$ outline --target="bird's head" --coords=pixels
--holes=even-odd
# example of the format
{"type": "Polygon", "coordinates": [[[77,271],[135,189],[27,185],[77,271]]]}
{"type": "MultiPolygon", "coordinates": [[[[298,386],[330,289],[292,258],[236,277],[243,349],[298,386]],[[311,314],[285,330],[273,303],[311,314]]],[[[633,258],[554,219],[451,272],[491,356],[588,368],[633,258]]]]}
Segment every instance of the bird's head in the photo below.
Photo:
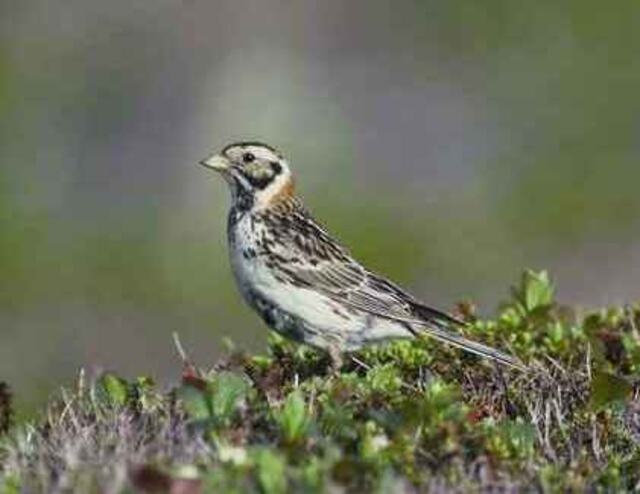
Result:
{"type": "Polygon", "coordinates": [[[235,206],[243,208],[265,208],[293,194],[293,182],[291,173],[287,162],[278,151],[268,145],[256,142],[240,142],[226,146],[219,154],[215,154],[201,161],[202,165],[218,172],[223,176],[229,185],[235,206]]]}

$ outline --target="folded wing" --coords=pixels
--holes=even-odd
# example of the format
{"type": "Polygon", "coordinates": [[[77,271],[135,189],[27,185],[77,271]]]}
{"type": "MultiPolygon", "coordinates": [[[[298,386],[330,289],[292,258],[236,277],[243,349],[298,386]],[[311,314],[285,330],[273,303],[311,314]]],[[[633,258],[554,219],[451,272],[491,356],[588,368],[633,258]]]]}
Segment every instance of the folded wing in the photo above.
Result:
{"type": "Polygon", "coordinates": [[[283,263],[274,263],[274,269],[279,270],[279,275],[291,283],[318,291],[348,309],[365,312],[377,317],[398,322],[414,335],[423,332],[436,339],[453,345],[470,352],[516,368],[526,369],[519,360],[493,348],[468,339],[450,330],[451,326],[464,326],[464,322],[436,309],[426,306],[395,284],[369,271],[352,258],[348,251],[334,242],[325,230],[306,215],[298,214],[288,217],[286,223],[279,230],[279,241],[274,247],[278,249],[276,256],[290,261],[283,263]]]}

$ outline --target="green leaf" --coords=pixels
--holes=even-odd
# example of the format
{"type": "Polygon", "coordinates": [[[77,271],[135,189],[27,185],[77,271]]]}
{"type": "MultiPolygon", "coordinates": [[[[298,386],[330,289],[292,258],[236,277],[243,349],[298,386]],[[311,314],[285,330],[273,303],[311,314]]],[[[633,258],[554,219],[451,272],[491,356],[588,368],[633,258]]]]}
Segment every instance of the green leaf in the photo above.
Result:
{"type": "Polygon", "coordinates": [[[222,372],[216,376],[214,383],[212,399],[212,414],[219,422],[227,422],[231,417],[237,407],[238,402],[246,396],[250,388],[247,382],[239,375],[229,372],[222,372]]]}
{"type": "Polygon", "coordinates": [[[390,363],[372,368],[367,374],[366,378],[372,390],[383,393],[391,393],[396,391],[402,386],[402,379],[396,363],[390,363]]]}
{"type": "Polygon", "coordinates": [[[601,371],[595,371],[593,377],[591,384],[591,393],[590,408],[594,411],[598,411],[614,403],[626,401],[631,394],[632,390],[632,386],[627,380],[609,373],[601,371]]]}
{"type": "Polygon", "coordinates": [[[310,418],[308,415],[303,397],[299,390],[296,389],[289,394],[282,409],[276,413],[276,420],[280,427],[285,442],[290,443],[294,443],[300,441],[306,434],[310,425],[310,418]]]}
{"type": "Polygon", "coordinates": [[[247,382],[239,375],[229,372],[222,372],[215,375],[212,380],[200,379],[196,381],[184,381],[178,390],[177,394],[190,417],[198,421],[209,421],[210,425],[219,426],[227,424],[238,406],[238,402],[246,396],[250,388],[247,382]]]}
{"type": "Polygon", "coordinates": [[[495,455],[503,459],[510,458],[518,458],[522,459],[531,457],[534,453],[535,441],[535,432],[532,425],[518,419],[514,421],[508,420],[499,424],[488,426],[488,449],[495,455]]]}
{"type": "Polygon", "coordinates": [[[178,398],[180,399],[187,413],[192,419],[199,420],[206,420],[212,417],[211,393],[208,388],[202,389],[199,388],[190,384],[184,384],[178,388],[177,393],[178,398]]]}
{"type": "Polygon", "coordinates": [[[95,389],[97,399],[110,405],[121,407],[126,405],[129,395],[129,384],[123,379],[112,373],[104,373],[98,378],[95,389]]]}
{"type": "Polygon", "coordinates": [[[17,475],[9,475],[2,478],[0,478],[0,492],[4,494],[18,494],[24,492],[22,488],[21,483],[17,475]]]}
{"type": "Polygon", "coordinates": [[[262,491],[266,494],[280,494],[286,492],[287,488],[286,469],[286,465],[284,459],[277,453],[266,450],[259,450],[256,460],[258,472],[258,480],[262,491]]]}
{"type": "Polygon", "coordinates": [[[522,276],[519,298],[524,307],[527,312],[531,312],[537,308],[547,306],[553,302],[554,288],[546,271],[537,272],[530,270],[526,270],[522,276]]]}
{"type": "Polygon", "coordinates": [[[138,377],[133,385],[135,389],[137,400],[142,410],[149,412],[157,409],[162,406],[162,397],[156,390],[154,381],[149,377],[138,377]]]}

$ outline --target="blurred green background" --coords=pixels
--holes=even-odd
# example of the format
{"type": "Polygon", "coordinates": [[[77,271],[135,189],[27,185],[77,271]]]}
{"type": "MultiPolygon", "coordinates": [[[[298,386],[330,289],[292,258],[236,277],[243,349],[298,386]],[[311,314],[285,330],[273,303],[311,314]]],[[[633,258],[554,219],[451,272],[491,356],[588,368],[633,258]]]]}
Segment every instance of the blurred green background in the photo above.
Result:
{"type": "Polygon", "coordinates": [[[551,269],[563,302],[590,307],[636,300],[640,297],[640,4],[636,1],[515,2],[494,0],[285,2],[274,0],[163,0],[143,1],[31,0],[0,3],[0,379],[10,383],[23,410],[28,410],[74,376],[80,367],[113,369],[127,376],[145,372],[163,381],[176,376],[179,365],[169,334],[178,330],[188,351],[201,366],[214,362],[228,336],[246,350],[263,350],[267,331],[236,295],[227,260],[225,229],[228,193],[223,182],[193,163],[232,140],[261,139],[283,150],[295,169],[301,193],[314,213],[366,263],[409,287],[425,301],[447,308],[464,297],[477,301],[482,312],[489,315],[523,267],[551,269]]]}

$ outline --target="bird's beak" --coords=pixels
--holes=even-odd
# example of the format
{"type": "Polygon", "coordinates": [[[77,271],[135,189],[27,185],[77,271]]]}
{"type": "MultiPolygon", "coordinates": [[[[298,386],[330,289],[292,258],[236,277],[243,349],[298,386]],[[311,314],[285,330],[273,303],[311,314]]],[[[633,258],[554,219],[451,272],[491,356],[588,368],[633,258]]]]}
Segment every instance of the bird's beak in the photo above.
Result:
{"type": "Polygon", "coordinates": [[[213,155],[209,157],[200,161],[199,160],[199,164],[206,167],[214,170],[218,172],[223,172],[228,171],[231,165],[228,159],[221,155],[213,155]]]}

